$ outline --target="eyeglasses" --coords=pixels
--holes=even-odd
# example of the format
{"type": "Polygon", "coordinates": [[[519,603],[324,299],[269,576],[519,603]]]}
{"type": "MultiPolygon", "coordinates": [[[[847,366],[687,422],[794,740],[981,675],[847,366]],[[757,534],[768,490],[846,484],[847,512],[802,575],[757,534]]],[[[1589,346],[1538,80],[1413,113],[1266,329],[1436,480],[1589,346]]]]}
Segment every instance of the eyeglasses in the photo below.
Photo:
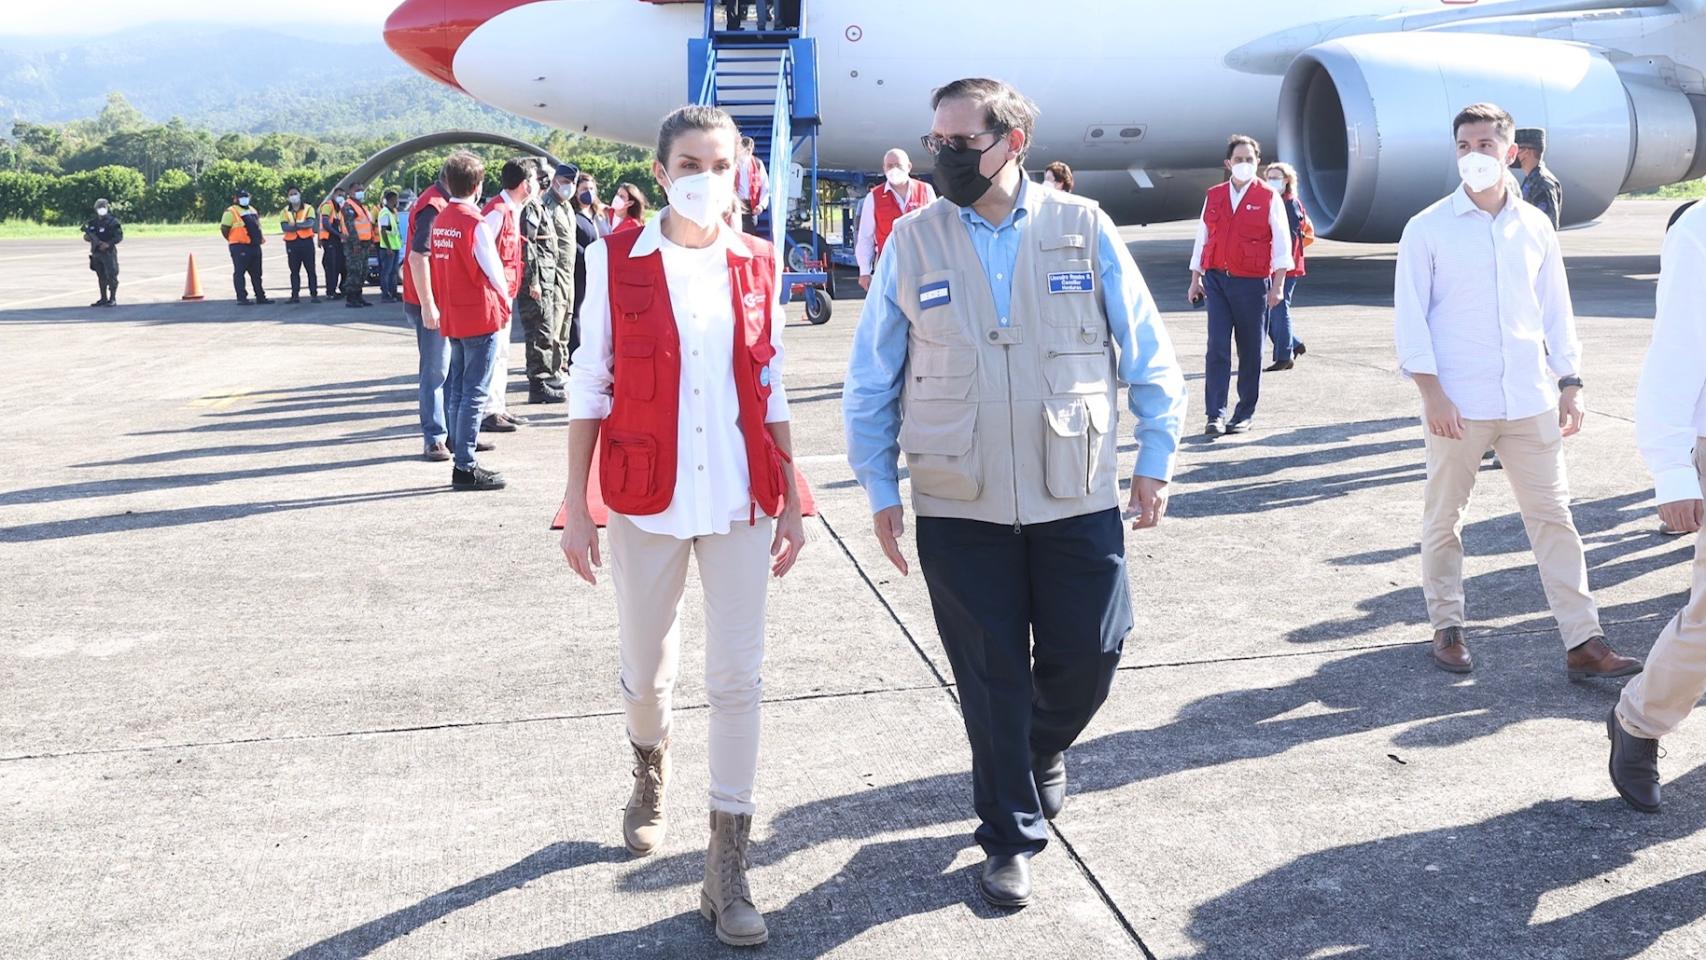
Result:
{"type": "MultiPolygon", "coordinates": [[[[999,131],[987,130],[972,135],[943,137],[933,134],[924,135],[919,139],[923,147],[931,156],[937,156],[944,150],[959,152],[970,149],[970,142],[985,135],[998,136],[999,131]]],[[[992,143],[989,147],[982,149],[979,153],[986,153],[996,145],[992,143]]]]}

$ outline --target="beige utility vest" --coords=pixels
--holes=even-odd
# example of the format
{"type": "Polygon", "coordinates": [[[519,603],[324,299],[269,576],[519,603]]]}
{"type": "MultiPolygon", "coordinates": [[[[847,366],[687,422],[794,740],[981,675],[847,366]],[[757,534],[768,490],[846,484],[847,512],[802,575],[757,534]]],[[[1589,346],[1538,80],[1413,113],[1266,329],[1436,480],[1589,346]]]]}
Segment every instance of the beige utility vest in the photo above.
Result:
{"type": "Polygon", "coordinates": [[[1002,327],[987,277],[956,206],[941,199],[898,220],[883,255],[895,258],[898,303],[909,321],[908,361],[904,379],[899,445],[906,457],[917,514],[1011,524],[1047,522],[1117,507],[1117,377],[1108,321],[1102,306],[1097,256],[1098,208],[1093,202],[1067,194],[1032,190],[1012,282],[1011,315],[1002,327]]]}

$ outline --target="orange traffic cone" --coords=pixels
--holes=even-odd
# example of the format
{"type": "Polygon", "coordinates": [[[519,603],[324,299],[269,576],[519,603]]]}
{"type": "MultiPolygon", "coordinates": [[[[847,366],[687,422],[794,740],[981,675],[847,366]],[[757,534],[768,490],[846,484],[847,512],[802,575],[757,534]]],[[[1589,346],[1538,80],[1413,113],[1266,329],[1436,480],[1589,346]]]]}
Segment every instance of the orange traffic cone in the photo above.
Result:
{"type": "Polygon", "coordinates": [[[187,272],[183,295],[181,299],[187,301],[197,301],[205,299],[204,297],[193,253],[188,256],[187,272]]]}

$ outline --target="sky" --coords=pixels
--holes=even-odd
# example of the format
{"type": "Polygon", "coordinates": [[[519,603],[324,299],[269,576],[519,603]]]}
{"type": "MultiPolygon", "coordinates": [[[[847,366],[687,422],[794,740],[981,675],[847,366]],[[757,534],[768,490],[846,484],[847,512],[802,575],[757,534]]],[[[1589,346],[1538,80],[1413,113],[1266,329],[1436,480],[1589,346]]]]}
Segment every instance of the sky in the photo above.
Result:
{"type": "Polygon", "coordinates": [[[164,21],[279,26],[301,21],[346,23],[354,27],[368,27],[376,37],[380,26],[401,0],[207,0],[81,0],[73,5],[22,2],[5,4],[10,7],[0,25],[0,35],[50,36],[55,35],[89,36],[164,21]]]}

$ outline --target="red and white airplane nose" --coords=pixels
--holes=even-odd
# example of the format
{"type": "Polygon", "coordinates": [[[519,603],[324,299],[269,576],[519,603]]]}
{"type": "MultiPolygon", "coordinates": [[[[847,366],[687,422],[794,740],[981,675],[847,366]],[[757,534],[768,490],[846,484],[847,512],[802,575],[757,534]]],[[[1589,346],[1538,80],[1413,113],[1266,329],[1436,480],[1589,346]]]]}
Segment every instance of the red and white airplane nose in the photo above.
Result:
{"type": "Polygon", "coordinates": [[[424,74],[461,90],[454,72],[454,59],[464,40],[479,27],[506,11],[539,0],[404,0],[387,19],[384,30],[385,41],[398,56],[424,74]]]}

